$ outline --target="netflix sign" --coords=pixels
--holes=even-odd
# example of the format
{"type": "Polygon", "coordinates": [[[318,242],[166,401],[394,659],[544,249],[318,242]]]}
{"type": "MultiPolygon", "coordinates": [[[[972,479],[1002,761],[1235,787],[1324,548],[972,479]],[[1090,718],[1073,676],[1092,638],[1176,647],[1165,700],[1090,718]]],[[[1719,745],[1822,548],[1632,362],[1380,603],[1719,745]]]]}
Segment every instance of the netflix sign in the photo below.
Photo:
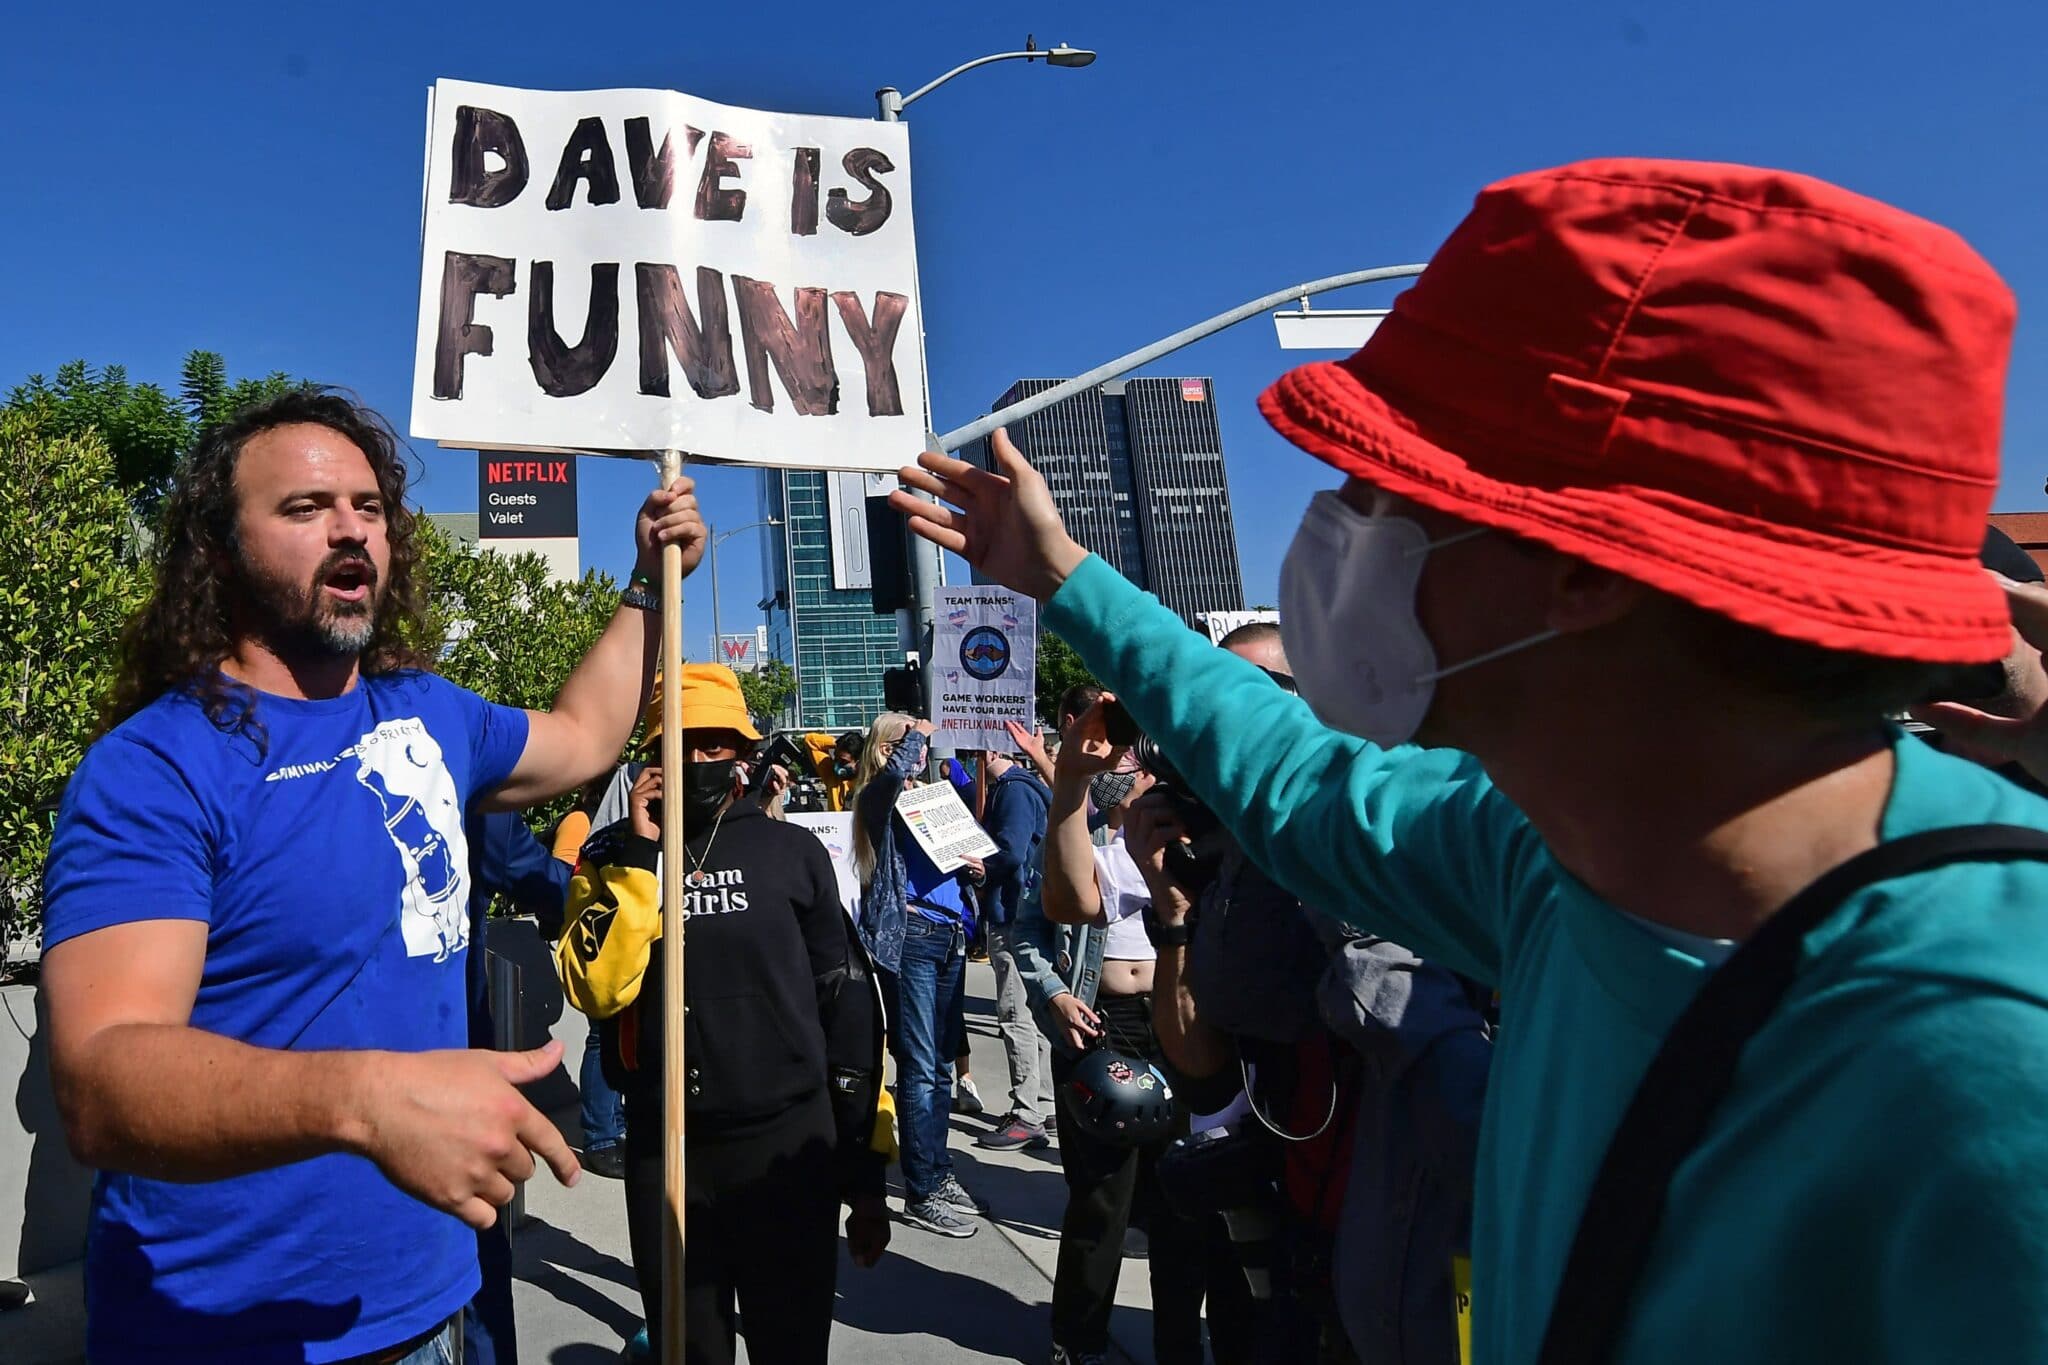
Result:
{"type": "Polygon", "coordinates": [[[479,488],[479,538],[485,540],[560,538],[577,537],[576,460],[566,456],[501,455],[486,451],[478,454],[479,488]]]}

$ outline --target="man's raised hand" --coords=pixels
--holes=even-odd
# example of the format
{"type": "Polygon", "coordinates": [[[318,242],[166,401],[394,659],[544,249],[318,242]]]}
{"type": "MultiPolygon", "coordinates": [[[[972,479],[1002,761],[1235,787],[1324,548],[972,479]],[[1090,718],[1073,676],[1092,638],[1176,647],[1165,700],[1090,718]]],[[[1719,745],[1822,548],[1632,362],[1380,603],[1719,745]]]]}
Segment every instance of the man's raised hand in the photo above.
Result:
{"type": "Polygon", "coordinates": [[[2005,591],[2014,626],[2014,646],[2005,660],[2006,688],[2002,695],[1982,707],[1958,703],[1936,703],[1913,708],[1911,715],[1941,732],[1958,755],[1989,765],[2019,763],[2037,780],[2048,781],[2048,672],[2044,672],[2042,654],[2048,647],[2048,586],[2014,581],[1994,574],[2005,591]]]}
{"type": "Polygon", "coordinates": [[[638,514],[635,527],[636,569],[652,578],[659,579],[661,547],[674,542],[682,547],[683,573],[689,575],[703,558],[707,543],[707,531],[696,497],[694,480],[680,476],[666,488],[658,488],[649,494],[638,514]]]}
{"type": "Polygon", "coordinates": [[[1046,484],[999,428],[990,439],[997,469],[995,473],[937,452],[928,451],[898,473],[905,487],[928,493],[950,506],[929,504],[900,489],[890,494],[891,506],[907,517],[915,534],[959,555],[990,578],[1041,601],[1048,600],[1088,553],[1065,530],[1046,484]]]}

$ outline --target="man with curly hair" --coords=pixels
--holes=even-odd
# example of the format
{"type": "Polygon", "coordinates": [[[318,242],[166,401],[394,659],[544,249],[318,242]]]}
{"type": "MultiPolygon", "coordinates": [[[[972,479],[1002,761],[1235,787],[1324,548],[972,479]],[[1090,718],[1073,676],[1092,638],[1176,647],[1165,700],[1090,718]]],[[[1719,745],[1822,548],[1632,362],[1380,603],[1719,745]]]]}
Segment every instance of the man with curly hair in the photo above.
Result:
{"type": "Polygon", "coordinates": [[[156,591],[131,624],[103,732],[69,784],[45,873],[44,982],[55,1087],[72,1150],[101,1173],[93,1193],[87,1263],[88,1351],[94,1361],[447,1361],[459,1357],[458,1314],[478,1286],[475,1236],[543,1159],[567,1183],[578,1167],[557,1131],[515,1088],[552,1072],[559,1048],[505,1055],[465,1049],[469,805],[516,810],[575,787],[610,766],[625,743],[650,686],[658,642],[657,601],[646,593],[664,544],[681,545],[687,572],[701,556],[706,532],[687,479],[651,494],[637,516],[635,586],[546,713],[496,706],[432,674],[414,523],[398,441],[376,414],[333,392],[306,389],[249,409],[203,438],[168,500],[158,545],[156,591]]]}

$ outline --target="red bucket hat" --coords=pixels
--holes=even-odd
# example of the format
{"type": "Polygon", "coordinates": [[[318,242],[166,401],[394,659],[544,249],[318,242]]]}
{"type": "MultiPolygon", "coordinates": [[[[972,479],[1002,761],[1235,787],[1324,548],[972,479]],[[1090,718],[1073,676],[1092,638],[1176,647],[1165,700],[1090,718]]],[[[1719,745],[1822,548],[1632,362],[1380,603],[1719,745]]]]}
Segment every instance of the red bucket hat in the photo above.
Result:
{"type": "Polygon", "coordinates": [[[2000,277],[1953,232],[1806,176],[1733,165],[1615,159],[1517,176],[1489,187],[1364,348],[1344,362],[1313,364],[1288,373],[1261,397],[1261,410],[1281,435],[1346,473],[1438,511],[1546,544],[1756,628],[1829,648],[1945,664],[1989,661],[2007,653],[2009,622],[2002,596],[1977,562],[1997,478],[2003,385],[2016,305],[2000,277]]]}

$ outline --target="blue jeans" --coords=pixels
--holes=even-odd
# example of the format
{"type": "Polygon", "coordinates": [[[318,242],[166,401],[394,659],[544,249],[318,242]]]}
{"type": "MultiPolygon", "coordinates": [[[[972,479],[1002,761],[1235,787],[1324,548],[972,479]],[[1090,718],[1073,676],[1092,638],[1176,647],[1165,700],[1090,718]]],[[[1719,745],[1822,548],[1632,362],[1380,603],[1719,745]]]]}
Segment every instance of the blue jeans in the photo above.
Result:
{"type": "Polygon", "coordinates": [[[398,1361],[395,1365],[456,1365],[462,1357],[462,1351],[457,1332],[457,1322],[452,1321],[430,1339],[398,1361]]]}
{"type": "Polygon", "coordinates": [[[581,1121],[585,1140],[584,1151],[594,1151],[616,1146],[623,1140],[626,1122],[622,1097],[606,1082],[602,1067],[600,1028],[596,1020],[591,1020],[578,1078],[581,1101],[581,1121]]]}
{"type": "Polygon", "coordinates": [[[953,1069],[949,1026],[963,991],[965,943],[960,925],[938,925],[912,910],[907,917],[899,972],[885,979],[891,1023],[890,1041],[897,1068],[897,1102],[902,1171],[911,1203],[930,1197],[953,1170],[948,1147],[953,1069]]]}

